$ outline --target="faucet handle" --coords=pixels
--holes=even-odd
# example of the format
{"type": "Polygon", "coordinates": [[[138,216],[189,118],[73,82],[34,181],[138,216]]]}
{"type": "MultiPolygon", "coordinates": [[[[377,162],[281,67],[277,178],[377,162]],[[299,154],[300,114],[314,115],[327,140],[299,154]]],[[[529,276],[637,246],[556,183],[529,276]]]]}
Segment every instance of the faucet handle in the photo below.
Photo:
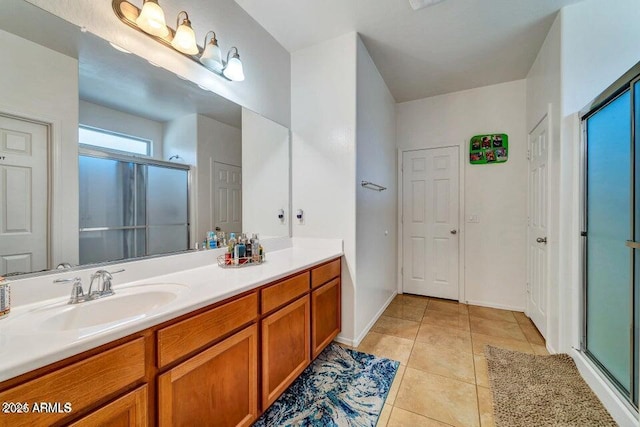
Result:
{"type": "Polygon", "coordinates": [[[75,304],[80,302],[84,300],[85,296],[82,285],[81,278],[79,277],[73,277],[75,278],[57,279],[52,282],[57,283],[68,283],[73,282],[69,304],[75,304]]]}
{"type": "Polygon", "coordinates": [[[114,293],[111,287],[112,274],[115,274],[126,271],[124,269],[116,270],[110,272],[102,269],[97,271],[91,276],[90,293],[94,297],[101,297],[111,295],[114,293]],[[102,285],[101,289],[91,292],[92,287],[94,279],[101,279],[102,285]]]}

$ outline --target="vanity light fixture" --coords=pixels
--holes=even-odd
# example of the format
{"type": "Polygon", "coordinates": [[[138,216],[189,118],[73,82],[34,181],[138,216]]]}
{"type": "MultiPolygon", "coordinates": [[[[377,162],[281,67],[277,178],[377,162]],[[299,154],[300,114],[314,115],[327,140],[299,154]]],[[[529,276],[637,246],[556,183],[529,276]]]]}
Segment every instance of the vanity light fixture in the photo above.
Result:
{"type": "Polygon", "coordinates": [[[225,62],[215,32],[209,31],[205,36],[204,48],[200,48],[196,42],[195,33],[193,29],[187,11],[182,11],[177,15],[176,30],[165,25],[164,13],[158,4],[158,0],[144,0],[142,10],[127,0],[112,0],[112,5],[114,12],[121,21],[129,26],[146,34],[155,40],[181,53],[190,59],[200,64],[216,74],[230,81],[243,81],[245,77],[243,67],[237,47],[233,47],[229,50],[225,62]]]}
{"type": "Polygon", "coordinates": [[[149,34],[159,37],[164,37],[168,36],[170,32],[166,25],[164,13],[156,0],[145,0],[141,11],[138,17],[135,21],[139,28],[149,34]]]}
{"type": "Polygon", "coordinates": [[[222,53],[217,41],[216,35],[214,31],[209,31],[205,36],[204,46],[205,46],[204,50],[200,58],[200,62],[208,68],[218,73],[222,72],[224,66],[223,64],[222,53]],[[208,43],[207,42],[208,35],[212,35],[208,43]]]}
{"type": "Polygon", "coordinates": [[[245,78],[243,70],[243,66],[239,56],[238,50],[236,47],[232,47],[227,54],[227,62],[225,67],[223,71],[224,76],[233,81],[243,81],[245,78]],[[234,54],[230,57],[232,51],[236,50],[234,54]]]}
{"type": "Polygon", "coordinates": [[[177,17],[176,25],[177,29],[171,44],[176,50],[189,55],[195,55],[199,53],[199,49],[196,43],[195,34],[191,26],[191,22],[186,11],[180,11],[177,17]],[[180,16],[184,13],[184,18],[180,24],[180,16]]]}

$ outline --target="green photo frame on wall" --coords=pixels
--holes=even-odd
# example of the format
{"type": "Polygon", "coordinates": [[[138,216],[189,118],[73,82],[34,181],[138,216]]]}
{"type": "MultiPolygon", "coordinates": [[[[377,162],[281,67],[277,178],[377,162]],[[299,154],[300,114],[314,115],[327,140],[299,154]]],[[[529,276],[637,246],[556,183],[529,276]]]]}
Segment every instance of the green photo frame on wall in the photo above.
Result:
{"type": "Polygon", "coordinates": [[[469,148],[469,159],[471,164],[482,164],[503,163],[508,160],[508,134],[484,134],[471,137],[469,148]]]}

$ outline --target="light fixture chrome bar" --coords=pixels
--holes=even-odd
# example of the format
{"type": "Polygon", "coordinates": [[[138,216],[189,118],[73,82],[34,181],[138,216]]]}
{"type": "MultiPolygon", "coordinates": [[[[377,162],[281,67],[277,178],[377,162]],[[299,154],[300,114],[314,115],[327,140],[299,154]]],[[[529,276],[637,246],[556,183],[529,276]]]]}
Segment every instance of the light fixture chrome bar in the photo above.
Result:
{"type": "MultiPolygon", "coordinates": [[[[196,44],[199,53],[193,55],[187,54],[175,48],[172,43],[177,31],[168,26],[169,34],[165,37],[161,37],[145,32],[137,25],[136,20],[142,10],[127,0],[112,0],[112,7],[115,14],[122,22],[131,27],[162,44],[170,48],[174,51],[188,58],[202,66],[199,55],[204,51],[206,46],[202,47],[196,44]]],[[[228,81],[234,81],[226,76],[223,72],[223,70],[219,71],[206,67],[205,68],[228,81]]],[[[227,65],[223,63],[223,67],[227,65]]],[[[231,48],[236,50],[237,57],[237,49],[231,48]]]]}

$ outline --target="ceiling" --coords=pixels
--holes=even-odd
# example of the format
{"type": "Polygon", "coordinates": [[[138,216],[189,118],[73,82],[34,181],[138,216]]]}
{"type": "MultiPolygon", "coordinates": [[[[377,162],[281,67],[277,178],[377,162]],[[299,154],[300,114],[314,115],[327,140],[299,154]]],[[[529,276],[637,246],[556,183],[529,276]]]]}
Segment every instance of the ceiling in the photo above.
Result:
{"type": "Polygon", "coordinates": [[[525,78],[559,9],[582,0],[450,0],[416,11],[411,8],[408,0],[326,0],[313,2],[296,0],[235,0],[244,9],[290,52],[354,31],[358,32],[396,101],[401,102],[493,84],[525,78]]]}

